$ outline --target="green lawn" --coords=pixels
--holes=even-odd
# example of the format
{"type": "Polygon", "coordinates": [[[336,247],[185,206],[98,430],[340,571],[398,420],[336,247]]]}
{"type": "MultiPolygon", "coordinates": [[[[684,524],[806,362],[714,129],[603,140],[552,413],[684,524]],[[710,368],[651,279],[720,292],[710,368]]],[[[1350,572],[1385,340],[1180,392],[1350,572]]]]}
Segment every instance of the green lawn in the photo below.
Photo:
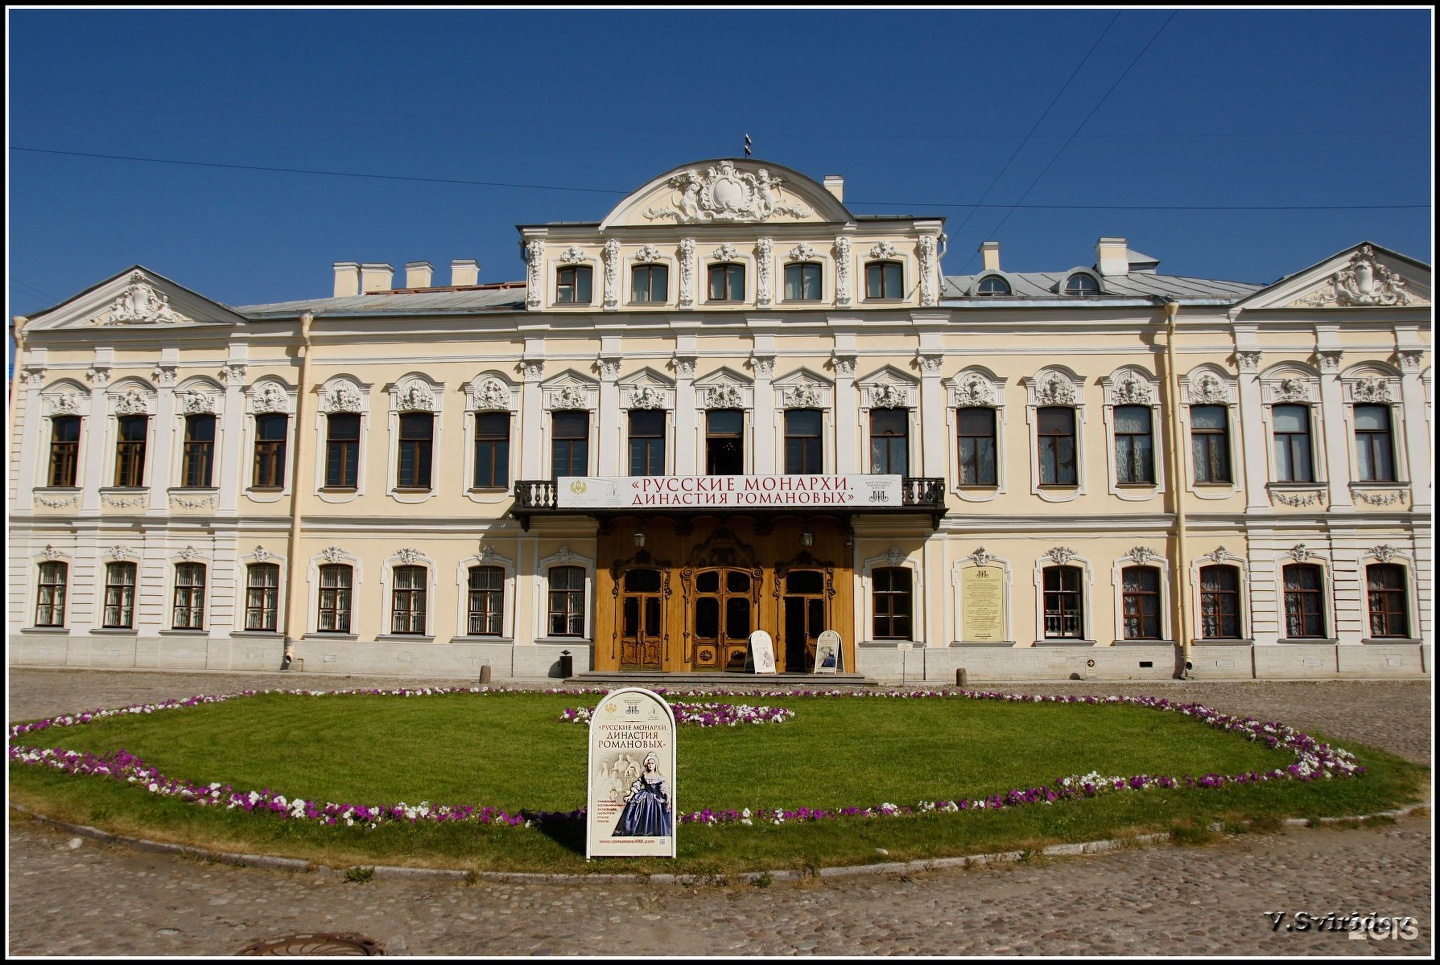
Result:
{"type": "MultiPolygon", "coordinates": [[[[1018,703],[957,698],[733,697],[727,700],[790,707],[796,716],[787,723],[708,729],[681,727],[677,735],[677,810],[867,806],[978,798],[1095,771],[1107,776],[1232,774],[1283,768],[1295,758],[1180,715],[1130,705],[1018,703]]],[[[277,791],[291,798],[369,805],[408,803],[491,805],[511,811],[569,811],[586,803],[587,727],[557,722],[565,707],[594,706],[596,695],[499,693],[426,696],[304,696],[276,693],[23,735],[14,743],[97,752],[127,750],[171,777],[277,791]]],[[[680,825],[678,862],[614,858],[590,865],[595,870],[737,871],[962,854],[1246,819],[1366,813],[1414,800],[1425,770],[1375,751],[1359,750],[1368,773],[1358,778],[1213,789],[1147,790],[1003,811],[746,826],[680,825]]],[[[583,832],[577,825],[527,829],[466,824],[345,828],[202,808],[96,778],[74,777],[11,764],[11,799],[58,818],[209,847],[293,854],[331,865],[398,863],[454,867],[571,870],[583,867],[583,832]]]]}

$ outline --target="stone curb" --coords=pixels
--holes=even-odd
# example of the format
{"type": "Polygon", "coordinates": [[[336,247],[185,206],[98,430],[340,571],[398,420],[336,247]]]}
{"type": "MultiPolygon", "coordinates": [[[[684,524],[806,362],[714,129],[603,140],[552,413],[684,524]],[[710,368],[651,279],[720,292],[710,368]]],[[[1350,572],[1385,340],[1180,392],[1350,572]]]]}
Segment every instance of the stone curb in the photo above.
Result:
{"type": "MultiPolygon", "coordinates": [[[[1010,851],[988,854],[818,869],[814,871],[784,870],[708,875],[660,874],[549,874],[541,873],[468,871],[379,865],[366,867],[375,879],[447,880],[525,883],[676,884],[681,885],[744,883],[799,880],[809,877],[830,878],[885,874],[910,874],[938,870],[980,868],[992,865],[1017,863],[1031,856],[1080,856],[1107,852],[1129,847],[1170,843],[1172,835],[1166,831],[1123,838],[1051,845],[1032,851],[1010,851]]],[[[166,853],[219,863],[344,877],[350,869],[314,864],[304,860],[274,856],[220,852],[112,834],[101,829],[59,821],[34,813],[22,805],[10,804],[10,810],[76,835],[152,853],[166,853]]],[[[1430,809],[1432,803],[1428,801],[1370,815],[1345,817],[1289,818],[1281,822],[1282,827],[1297,828],[1363,821],[1378,818],[1396,819],[1430,809]]],[[[1208,830],[1223,832],[1224,824],[1211,824],[1208,830]]]]}

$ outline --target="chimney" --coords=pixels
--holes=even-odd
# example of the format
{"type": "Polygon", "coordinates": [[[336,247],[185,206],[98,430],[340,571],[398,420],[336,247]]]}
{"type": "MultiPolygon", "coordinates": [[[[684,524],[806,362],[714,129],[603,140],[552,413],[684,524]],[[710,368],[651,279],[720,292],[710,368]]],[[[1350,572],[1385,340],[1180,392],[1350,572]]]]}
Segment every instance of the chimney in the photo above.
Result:
{"type": "Polygon", "coordinates": [[[361,272],[362,292],[367,293],[390,290],[393,286],[393,267],[387,264],[362,264],[360,268],[361,272]]]}
{"type": "Polygon", "coordinates": [[[358,295],[360,291],[360,264],[351,262],[337,262],[333,264],[334,274],[334,298],[358,295]]]}
{"type": "Polygon", "coordinates": [[[406,288],[431,288],[433,267],[428,261],[406,262],[406,288]]]}
{"type": "Polygon", "coordinates": [[[996,241],[985,241],[978,249],[982,255],[982,271],[1001,271],[1000,256],[1000,243],[996,241]]]}
{"type": "Polygon", "coordinates": [[[836,175],[826,175],[823,180],[823,185],[825,189],[835,197],[837,201],[843,202],[844,186],[844,180],[842,176],[836,175]]]}
{"type": "Polygon", "coordinates": [[[471,259],[458,259],[452,261],[451,268],[452,274],[451,285],[455,287],[474,286],[478,284],[478,275],[481,267],[478,261],[471,259]]]}
{"type": "Polygon", "coordinates": [[[1102,237],[1097,242],[1097,253],[1096,270],[1103,276],[1126,276],[1129,272],[1129,262],[1127,252],[1126,238],[1108,238],[1102,237]]]}

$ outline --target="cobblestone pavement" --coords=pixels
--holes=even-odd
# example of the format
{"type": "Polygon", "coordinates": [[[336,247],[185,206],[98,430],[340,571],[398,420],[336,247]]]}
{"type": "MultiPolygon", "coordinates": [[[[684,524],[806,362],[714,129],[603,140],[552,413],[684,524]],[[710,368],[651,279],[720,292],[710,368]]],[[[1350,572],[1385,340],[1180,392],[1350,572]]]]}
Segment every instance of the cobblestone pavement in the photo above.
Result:
{"type": "MultiPolygon", "coordinates": [[[[590,881],[465,882],[380,876],[361,884],[335,874],[225,865],[96,842],[11,814],[8,858],[10,955],[233,955],[251,942],[300,934],[339,933],[371,938],[389,955],[458,956],[547,955],[703,956],[1056,955],[1427,955],[1433,953],[1432,830],[1428,811],[1374,828],[1331,827],[1234,836],[1204,848],[1160,846],[967,870],[869,874],[756,884],[690,886],[590,881]],[[1415,939],[1353,941],[1345,934],[1297,926],[1297,913],[1315,916],[1375,913],[1415,918],[1415,939]],[[1277,929],[1265,912],[1288,912],[1277,929]]],[[[1431,738],[1430,682],[1349,682],[1280,682],[1012,685],[983,688],[1025,692],[1145,693],[1193,701],[1371,745],[1428,763],[1431,738]]],[[[417,681],[287,675],[9,670],[9,720],[18,721],[63,712],[241,689],[415,686],[417,681]]]]}

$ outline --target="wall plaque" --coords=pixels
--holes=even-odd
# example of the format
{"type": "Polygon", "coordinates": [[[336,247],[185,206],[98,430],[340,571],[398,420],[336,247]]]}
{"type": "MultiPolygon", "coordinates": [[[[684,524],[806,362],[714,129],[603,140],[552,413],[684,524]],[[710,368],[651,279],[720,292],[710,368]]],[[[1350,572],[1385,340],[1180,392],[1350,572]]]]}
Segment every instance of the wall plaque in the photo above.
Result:
{"type": "Polygon", "coordinates": [[[977,642],[1001,642],[1005,641],[1004,612],[1004,581],[1003,568],[996,566],[965,567],[962,571],[963,640],[977,642]]]}

